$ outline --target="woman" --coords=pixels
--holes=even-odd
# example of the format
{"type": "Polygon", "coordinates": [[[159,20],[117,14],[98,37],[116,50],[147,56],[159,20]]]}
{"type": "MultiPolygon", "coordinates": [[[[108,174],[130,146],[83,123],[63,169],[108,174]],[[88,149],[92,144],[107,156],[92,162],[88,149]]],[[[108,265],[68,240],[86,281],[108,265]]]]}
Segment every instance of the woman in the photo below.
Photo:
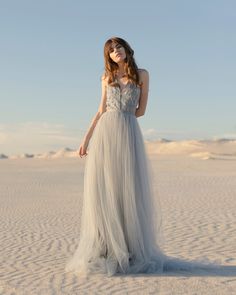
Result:
{"type": "Polygon", "coordinates": [[[84,174],[84,193],[80,239],[78,247],[73,256],[66,264],[66,270],[82,274],[95,273],[104,273],[110,275],[117,273],[161,273],[165,269],[189,269],[190,265],[176,259],[167,258],[160,249],[160,228],[161,220],[158,200],[153,191],[151,167],[147,159],[143,138],[137,119],[145,114],[148,99],[149,83],[149,72],[144,69],[138,69],[134,57],[134,51],[126,41],[121,38],[113,37],[106,41],[104,48],[105,71],[102,77],[102,97],[98,111],[79,149],[80,158],[87,155],[84,174]]]}

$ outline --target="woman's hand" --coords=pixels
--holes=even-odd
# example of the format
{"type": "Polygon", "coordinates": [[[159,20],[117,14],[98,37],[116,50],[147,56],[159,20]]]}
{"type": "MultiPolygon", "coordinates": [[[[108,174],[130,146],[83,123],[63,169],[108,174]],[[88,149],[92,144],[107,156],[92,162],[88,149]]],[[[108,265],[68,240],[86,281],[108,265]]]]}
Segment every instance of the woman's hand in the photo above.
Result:
{"type": "Polygon", "coordinates": [[[80,157],[82,158],[83,156],[87,156],[88,155],[87,151],[88,143],[87,141],[83,141],[79,148],[79,151],[78,152],[80,157]]]}

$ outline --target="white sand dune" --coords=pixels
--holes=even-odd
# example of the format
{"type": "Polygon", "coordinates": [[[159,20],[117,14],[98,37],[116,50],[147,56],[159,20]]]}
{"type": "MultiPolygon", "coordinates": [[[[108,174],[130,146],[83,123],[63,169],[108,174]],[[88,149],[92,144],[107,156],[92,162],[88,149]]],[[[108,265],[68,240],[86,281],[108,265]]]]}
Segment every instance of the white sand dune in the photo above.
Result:
{"type": "Polygon", "coordinates": [[[39,158],[44,159],[52,158],[56,153],[55,151],[50,151],[48,152],[43,153],[39,154],[37,154],[33,157],[35,158],[39,158]]]}
{"type": "Polygon", "coordinates": [[[162,141],[150,142],[146,141],[147,150],[150,154],[154,154],[161,155],[159,154],[168,155],[187,155],[191,157],[197,157],[203,160],[215,159],[228,160],[236,160],[236,140],[218,139],[220,140],[196,140],[174,141],[162,141]]]}
{"type": "Polygon", "coordinates": [[[77,156],[76,154],[76,150],[74,150],[69,148],[66,148],[62,149],[57,152],[53,155],[52,154],[52,158],[58,158],[65,157],[72,158],[77,156]]]}
{"type": "Polygon", "coordinates": [[[55,158],[53,159],[62,158],[66,158],[77,157],[77,151],[67,147],[62,149],[61,149],[58,151],[51,151],[43,153],[33,154],[29,154],[25,153],[17,155],[12,155],[7,158],[11,159],[28,158],[38,158],[42,159],[55,158]]]}
{"type": "MultiPolygon", "coordinates": [[[[63,294],[67,295],[88,294],[186,294],[235,294],[236,286],[236,161],[203,161],[197,157],[190,157],[184,154],[160,154],[152,153],[148,155],[152,163],[154,175],[155,191],[160,197],[163,216],[163,230],[165,237],[164,251],[169,255],[190,260],[205,257],[213,261],[217,260],[224,266],[218,276],[205,274],[200,272],[195,274],[181,273],[167,273],[163,275],[123,275],[112,277],[105,277],[101,275],[95,275],[87,278],[64,272],[65,263],[75,250],[78,244],[83,188],[84,158],[77,157],[39,158],[19,158],[11,161],[7,159],[0,162],[0,269],[0,294],[35,295],[63,294]]],[[[188,149],[190,153],[201,152],[202,145],[197,141],[187,145],[181,144],[184,150],[188,149]]],[[[219,142],[215,142],[211,148],[210,153],[217,152],[219,142]]],[[[234,147],[229,148],[224,153],[232,153],[234,147]]],[[[64,153],[73,153],[73,151],[64,151],[64,153]]]]}
{"type": "Polygon", "coordinates": [[[22,153],[24,154],[14,155],[9,157],[9,159],[13,159],[26,158],[34,158],[34,154],[22,153]]]}
{"type": "MultiPolygon", "coordinates": [[[[161,139],[156,141],[145,141],[146,149],[149,154],[164,155],[187,155],[191,157],[197,157],[203,160],[215,159],[228,160],[236,160],[236,140],[225,139],[211,140],[191,140],[173,141],[165,139],[161,139]]],[[[78,157],[78,150],[67,147],[61,149],[58,151],[51,151],[43,153],[33,154],[23,153],[23,154],[7,156],[8,155],[2,154],[0,155],[0,159],[38,158],[45,159],[51,158],[55,159],[62,158],[74,158],[78,157]]]]}
{"type": "Polygon", "coordinates": [[[203,144],[200,142],[196,140],[188,140],[184,141],[166,141],[146,142],[147,149],[149,153],[160,154],[186,154],[192,152],[203,150],[203,144]]]}

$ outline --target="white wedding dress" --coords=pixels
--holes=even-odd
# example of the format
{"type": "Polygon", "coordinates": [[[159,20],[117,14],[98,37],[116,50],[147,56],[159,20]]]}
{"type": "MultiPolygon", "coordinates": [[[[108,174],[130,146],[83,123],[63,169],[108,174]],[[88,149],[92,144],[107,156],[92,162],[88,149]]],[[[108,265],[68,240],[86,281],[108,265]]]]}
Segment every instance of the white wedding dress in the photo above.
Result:
{"type": "Polygon", "coordinates": [[[160,249],[161,235],[161,219],[160,204],[158,196],[154,194],[152,180],[152,170],[146,154],[143,138],[135,113],[136,108],[139,102],[140,88],[132,83],[127,83],[121,91],[119,86],[107,86],[107,108],[98,121],[89,144],[84,173],[84,190],[81,225],[79,244],[73,256],[66,262],[65,271],[79,274],[100,273],[111,275],[118,273],[161,273],[166,270],[191,270],[197,263],[186,262],[179,259],[168,257],[160,249]]]}

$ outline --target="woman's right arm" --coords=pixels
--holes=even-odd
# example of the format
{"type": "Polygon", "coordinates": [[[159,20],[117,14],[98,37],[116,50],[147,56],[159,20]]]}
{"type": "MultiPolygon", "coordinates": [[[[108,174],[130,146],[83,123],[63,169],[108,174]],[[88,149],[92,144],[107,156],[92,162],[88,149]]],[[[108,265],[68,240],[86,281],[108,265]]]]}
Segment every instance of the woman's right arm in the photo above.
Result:
{"type": "Polygon", "coordinates": [[[97,112],[92,120],[92,122],[89,127],[89,128],[84,137],[81,144],[79,150],[79,154],[81,158],[83,155],[87,155],[87,149],[88,145],[98,121],[103,113],[106,111],[106,81],[103,75],[102,78],[102,91],[101,100],[98,111],[97,112]]]}

